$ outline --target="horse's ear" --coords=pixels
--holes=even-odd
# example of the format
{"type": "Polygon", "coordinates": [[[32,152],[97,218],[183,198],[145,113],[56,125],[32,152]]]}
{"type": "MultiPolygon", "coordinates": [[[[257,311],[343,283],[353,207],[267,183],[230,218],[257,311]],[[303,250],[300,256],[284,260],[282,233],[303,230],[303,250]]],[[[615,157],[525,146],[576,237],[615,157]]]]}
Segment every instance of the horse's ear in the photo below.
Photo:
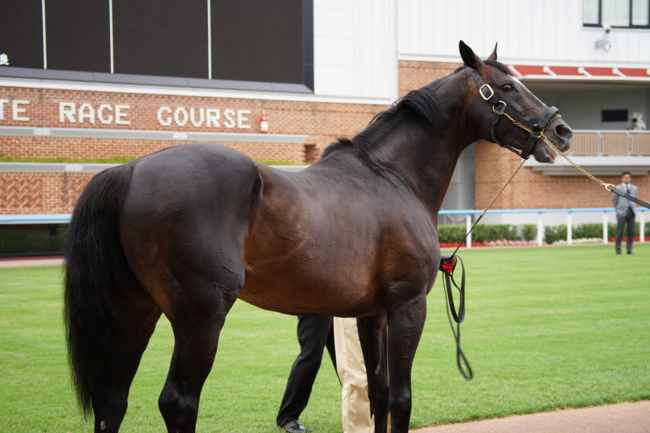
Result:
{"type": "Polygon", "coordinates": [[[495,46],[493,51],[488,58],[488,60],[497,61],[497,49],[498,43],[495,43],[495,46]]]}
{"type": "Polygon", "coordinates": [[[461,40],[459,43],[459,48],[461,56],[465,65],[473,69],[477,70],[481,69],[484,65],[483,61],[474,53],[472,49],[461,40]]]}

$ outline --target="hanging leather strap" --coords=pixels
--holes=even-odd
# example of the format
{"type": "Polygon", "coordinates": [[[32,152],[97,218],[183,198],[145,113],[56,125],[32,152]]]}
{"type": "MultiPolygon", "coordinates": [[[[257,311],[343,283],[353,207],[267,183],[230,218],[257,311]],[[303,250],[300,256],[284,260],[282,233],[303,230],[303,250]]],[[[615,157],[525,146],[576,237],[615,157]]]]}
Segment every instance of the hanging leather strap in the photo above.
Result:
{"type": "Polygon", "coordinates": [[[461,347],[461,341],[460,324],[464,321],[465,313],[465,269],[461,258],[454,253],[450,255],[442,255],[440,269],[444,273],[443,283],[446,302],[446,310],[449,322],[456,345],[456,360],[459,371],[466,381],[470,381],[473,377],[473,371],[461,347]],[[456,282],[453,275],[458,261],[460,261],[462,272],[460,287],[456,282]],[[459,293],[459,304],[458,311],[456,311],[453,295],[452,287],[456,288],[459,293]]]}

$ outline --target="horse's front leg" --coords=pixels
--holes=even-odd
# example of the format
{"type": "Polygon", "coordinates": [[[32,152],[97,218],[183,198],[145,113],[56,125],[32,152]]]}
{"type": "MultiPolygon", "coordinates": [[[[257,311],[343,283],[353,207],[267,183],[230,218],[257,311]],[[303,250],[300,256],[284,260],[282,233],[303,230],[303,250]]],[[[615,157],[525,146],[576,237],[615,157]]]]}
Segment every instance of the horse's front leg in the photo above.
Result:
{"type": "Polygon", "coordinates": [[[390,394],[389,401],[391,420],[391,433],[408,433],[411,410],[411,373],[414,356],[422,333],[426,315],[426,306],[425,291],[421,295],[404,301],[400,303],[393,303],[393,307],[388,310],[388,361],[390,394]]]}

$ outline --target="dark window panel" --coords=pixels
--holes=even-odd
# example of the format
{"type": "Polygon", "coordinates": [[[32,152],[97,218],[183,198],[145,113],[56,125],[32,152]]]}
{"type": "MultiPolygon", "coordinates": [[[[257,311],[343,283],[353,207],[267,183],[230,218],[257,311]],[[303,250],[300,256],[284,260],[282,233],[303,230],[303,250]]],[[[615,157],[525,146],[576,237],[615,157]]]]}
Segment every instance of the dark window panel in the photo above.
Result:
{"type": "Polygon", "coordinates": [[[286,83],[303,83],[303,63],[302,0],[266,0],[251,2],[243,2],[236,0],[212,0],[211,5],[212,27],[212,79],[259,81],[286,83]]]}
{"type": "Polygon", "coordinates": [[[81,71],[110,72],[110,39],[109,0],[46,0],[46,9],[47,61],[49,69],[57,69],[81,71]]]}
{"type": "Polygon", "coordinates": [[[14,1],[2,0],[0,4],[0,52],[8,55],[10,66],[37,68],[43,68],[43,44],[41,0],[26,0],[14,1]]]}
{"type": "Polygon", "coordinates": [[[114,66],[114,73],[155,75],[200,78],[208,78],[207,0],[155,0],[113,0],[114,66]]]}
{"type": "Polygon", "coordinates": [[[601,117],[602,122],[628,122],[628,110],[622,110],[602,110],[601,117]]]}

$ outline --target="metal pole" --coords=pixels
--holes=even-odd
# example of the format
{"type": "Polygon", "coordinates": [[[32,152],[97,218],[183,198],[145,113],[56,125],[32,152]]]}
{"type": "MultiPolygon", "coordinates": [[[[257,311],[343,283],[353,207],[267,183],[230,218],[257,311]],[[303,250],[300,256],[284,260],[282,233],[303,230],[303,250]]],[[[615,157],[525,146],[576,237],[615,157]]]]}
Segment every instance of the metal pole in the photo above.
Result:
{"type": "Polygon", "coordinates": [[[46,19],[45,0],[42,0],[42,26],[43,54],[43,64],[44,69],[47,69],[47,49],[46,26],[46,19]]]}
{"type": "Polygon", "coordinates": [[[110,73],[113,74],[114,72],[114,43],[113,20],[113,4],[112,0],[109,0],[109,22],[110,54],[110,73]]]}
{"type": "Polygon", "coordinates": [[[567,243],[568,245],[572,245],[572,219],[571,212],[567,212],[567,243]]]}
{"type": "MultiPolygon", "coordinates": [[[[466,214],[466,232],[469,232],[471,228],[472,224],[472,219],[470,214],[466,214]]],[[[466,247],[471,249],[472,245],[472,236],[471,232],[470,232],[467,237],[466,242],[466,247]]]]}
{"type": "Polygon", "coordinates": [[[541,246],[543,241],[543,231],[544,229],[542,217],[542,213],[538,213],[538,223],[537,238],[537,242],[538,246],[541,246]]]}
{"type": "Polygon", "coordinates": [[[645,242],[645,212],[641,211],[643,212],[640,212],[640,241],[641,243],[645,242]]]}
{"type": "Polygon", "coordinates": [[[608,213],[604,212],[603,217],[603,243],[606,244],[608,243],[608,225],[607,214],[608,213]]]}

